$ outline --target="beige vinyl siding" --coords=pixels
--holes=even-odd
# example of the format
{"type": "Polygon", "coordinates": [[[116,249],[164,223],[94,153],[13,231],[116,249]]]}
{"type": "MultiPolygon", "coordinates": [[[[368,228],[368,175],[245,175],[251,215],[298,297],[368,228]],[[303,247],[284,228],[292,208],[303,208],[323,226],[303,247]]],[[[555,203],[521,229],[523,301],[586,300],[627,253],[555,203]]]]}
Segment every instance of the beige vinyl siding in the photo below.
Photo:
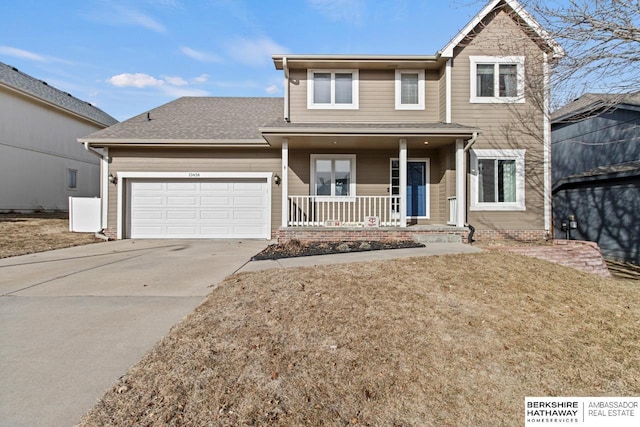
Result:
{"type": "Polygon", "coordinates": [[[395,70],[359,70],[359,109],[355,110],[325,109],[307,109],[307,70],[298,69],[290,71],[290,116],[292,123],[341,122],[381,123],[412,122],[437,122],[440,116],[439,107],[440,92],[439,71],[425,71],[425,110],[395,110],[395,70]]]}
{"type": "MultiPolygon", "coordinates": [[[[484,23],[479,25],[480,30],[469,43],[456,49],[452,71],[452,121],[480,128],[481,133],[473,149],[526,149],[525,166],[525,193],[526,211],[468,211],[468,221],[478,229],[544,229],[543,150],[543,115],[529,86],[525,88],[525,104],[478,104],[470,103],[470,65],[469,56],[525,56],[525,80],[541,82],[543,52],[507,14],[502,11],[487,18],[484,23]]],[[[467,199],[470,200],[471,188],[468,186],[467,199]]]]}
{"type": "MultiPolygon", "coordinates": [[[[388,150],[353,151],[349,152],[320,150],[316,151],[306,150],[289,150],[289,196],[311,195],[310,158],[311,154],[356,154],[356,195],[361,196],[389,196],[390,180],[390,159],[399,157],[399,151],[388,150]]],[[[420,224],[443,224],[447,221],[442,215],[442,207],[446,201],[442,201],[441,196],[444,192],[445,183],[442,178],[443,172],[440,163],[441,157],[447,155],[446,150],[409,150],[408,155],[409,159],[416,158],[430,158],[430,181],[429,188],[430,220],[420,220],[420,224]]]]}
{"type": "MultiPolygon", "coordinates": [[[[120,172],[269,172],[281,174],[281,151],[264,149],[255,150],[247,149],[238,150],[194,149],[182,149],[110,148],[109,153],[112,161],[109,166],[109,172],[115,176],[120,172]]],[[[272,182],[271,215],[271,222],[272,231],[278,229],[281,224],[281,189],[272,182]]],[[[117,190],[116,185],[109,184],[108,227],[115,229],[117,221],[117,190]]]]}
{"type": "Polygon", "coordinates": [[[446,64],[441,70],[438,83],[439,85],[439,120],[442,122],[446,122],[446,64]]]}

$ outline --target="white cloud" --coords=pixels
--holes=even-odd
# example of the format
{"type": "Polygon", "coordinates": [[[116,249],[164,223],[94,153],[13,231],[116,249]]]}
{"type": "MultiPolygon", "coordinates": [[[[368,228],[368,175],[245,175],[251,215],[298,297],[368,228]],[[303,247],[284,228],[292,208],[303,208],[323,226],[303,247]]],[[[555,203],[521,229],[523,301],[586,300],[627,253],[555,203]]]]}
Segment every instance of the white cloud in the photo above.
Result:
{"type": "Polygon", "coordinates": [[[243,38],[235,40],[227,45],[228,54],[237,61],[243,64],[255,67],[267,65],[271,62],[271,55],[279,53],[288,53],[287,49],[267,37],[263,37],[256,39],[247,39],[243,38]]]}
{"type": "Polygon", "coordinates": [[[219,56],[214,54],[200,51],[191,48],[183,45],[180,49],[183,54],[193,59],[203,62],[220,62],[223,60],[219,56]]]}
{"type": "Polygon", "coordinates": [[[106,80],[116,87],[136,87],[140,88],[149,87],[162,86],[165,82],[162,80],[157,79],[147,74],[141,73],[122,73],[124,74],[115,75],[106,80]]]}
{"type": "Polygon", "coordinates": [[[199,76],[191,80],[195,83],[206,83],[209,77],[208,75],[203,73],[199,76]]]}
{"type": "Polygon", "coordinates": [[[170,85],[177,86],[184,86],[188,85],[188,82],[181,77],[175,76],[176,77],[168,76],[164,76],[164,81],[170,85]]]}
{"type": "Polygon", "coordinates": [[[47,58],[41,55],[28,51],[21,49],[8,46],[0,46],[0,53],[12,56],[35,61],[42,62],[48,62],[47,58]]]}
{"type": "Polygon", "coordinates": [[[358,24],[362,23],[362,18],[364,14],[365,6],[363,0],[307,0],[310,6],[332,21],[343,21],[358,24]]]}
{"type": "Polygon", "coordinates": [[[280,90],[278,86],[274,84],[272,84],[266,88],[265,89],[266,92],[270,94],[278,93],[280,90]]]}
{"type": "MultiPolygon", "coordinates": [[[[193,96],[205,96],[210,95],[208,91],[199,88],[189,87],[189,83],[184,78],[177,76],[164,76],[161,80],[144,73],[124,73],[110,77],[107,82],[117,87],[125,87],[152,88],[159,91],[164,94],[172,97],[193,96]]],[[[192,81],[203,82],[209,77],[205,74],[200,75],[192,81]]]]}

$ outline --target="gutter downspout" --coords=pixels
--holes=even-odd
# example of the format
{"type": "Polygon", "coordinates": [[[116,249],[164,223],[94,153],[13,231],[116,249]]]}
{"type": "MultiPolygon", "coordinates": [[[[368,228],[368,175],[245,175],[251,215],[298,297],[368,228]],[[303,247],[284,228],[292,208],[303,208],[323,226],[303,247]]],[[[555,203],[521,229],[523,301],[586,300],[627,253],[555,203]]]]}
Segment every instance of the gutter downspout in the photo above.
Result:
{"type": "MultiPolygon", "coordinates": [[[[464,222],[469,229],[468,240],[468,244],[472,245],[474,241],[473,237],[475,232],[475,228],[470,224],[466,221],[467,217],[467,213],[466,192],[465,193],[465,200],[464,204],[461,203],[458,208],[462,207],[464,208],[463,219],[464,217],[464,222]]],[[[471,139],[467,140],[467,142],[463,149],[463,153],[467,153],[476,141],[478,136],[478,132],[473,132],[471,139]]],[[[465,183],[466,181],[466,155],[464,155],[464,158],[461,163],[464,170],[463,172],[465,183]]]]}
{"type": "Polygon", "coordinates": [[[282,60],[285,79],[284,84],[284,119],[286,122],[290,122],[289,99],[289,82],[290,82],[288,65],[286,56],[283,56],[283,60],[282,60]]]}
{"type": "Polygon", "coordinates": [[[85,150],[101,158],[100,167],[101,177],[100,181],[101,189],[101,231],[96,233],[96,237],[108,239],[104,234],[104,231],[107,227],[108,197],[109,186],[108,173],[109,169],[108,168],[110,158],[108,156],[108,148],[104,147],[102,152],[98,151],[90,146],[89,141],[84,141],[83,143],[85,150]]]}
{"type": "Polygon", "coordinates": [[[478,132],[473,132],[472,134],[472,138],[468,140],[467,139],[467,143],[462,151],[467,152],[473,145],[476,141],[478,136],[478,132]]]}

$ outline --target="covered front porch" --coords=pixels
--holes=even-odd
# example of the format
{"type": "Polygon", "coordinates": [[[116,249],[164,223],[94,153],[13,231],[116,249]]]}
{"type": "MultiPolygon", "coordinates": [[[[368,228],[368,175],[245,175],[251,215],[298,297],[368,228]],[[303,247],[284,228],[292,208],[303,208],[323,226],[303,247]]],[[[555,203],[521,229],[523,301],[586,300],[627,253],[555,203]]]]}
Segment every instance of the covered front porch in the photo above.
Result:
{"type": "Polygon", "coordinates": [[[323,124],[285,125],[285,129],[272,127],[261,129],[268,143],[281,149],[282,171],[276,179],[282,193],[281,226],[277,236],[316,236],[318,240],[326,240],[323,236],[332,235],[340,239],[360,240],[364,237],[383,238],[407,237],[407,233],[430,234],[446,233],[461,234],[465,233],[466,207],[458,202],[466,200],[467,184],[466,176],[467,152],[477,135],[477,129],[451,124],[388,124],[384,125],[350,124],[329,125],[323,124]]]}

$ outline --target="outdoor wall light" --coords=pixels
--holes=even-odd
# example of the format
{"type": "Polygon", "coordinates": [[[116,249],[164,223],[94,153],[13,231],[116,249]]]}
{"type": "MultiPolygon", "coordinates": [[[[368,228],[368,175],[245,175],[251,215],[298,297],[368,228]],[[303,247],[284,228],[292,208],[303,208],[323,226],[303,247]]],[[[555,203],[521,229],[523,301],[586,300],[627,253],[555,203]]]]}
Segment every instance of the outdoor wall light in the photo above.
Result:
{"type": "Polygon", "coordinates": [[[278,186],[280,185],[281,181],[281,177],[277,174],[275,174],[274,179],[274,183],[278,186]]]}
{"type": "Polygon", "coordinates": [[[117,176],[116,178],[113,174],[109,174],[108,179],[108,181],[112,184],[116,184],[117,182],[117,176]]]}

